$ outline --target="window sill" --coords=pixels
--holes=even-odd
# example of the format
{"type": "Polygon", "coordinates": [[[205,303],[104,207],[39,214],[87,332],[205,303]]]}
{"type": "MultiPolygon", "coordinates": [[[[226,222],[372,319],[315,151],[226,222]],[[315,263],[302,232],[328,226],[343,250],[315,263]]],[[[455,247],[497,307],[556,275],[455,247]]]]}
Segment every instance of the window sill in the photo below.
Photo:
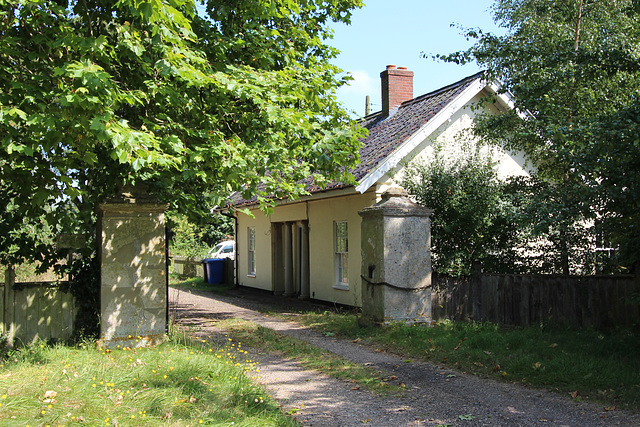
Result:
{"type": "Polygon", "coordinates": [[[342,290],[348,291],[349,289],[349,285],[347,284],[335,284],[331,287],[333,287],[333,289],[342,290]]]}
{"type": "Polygon", "coordinates": [[[250,278],[256,278],[256,274],[248,274],[247,277],[250,278]]]}

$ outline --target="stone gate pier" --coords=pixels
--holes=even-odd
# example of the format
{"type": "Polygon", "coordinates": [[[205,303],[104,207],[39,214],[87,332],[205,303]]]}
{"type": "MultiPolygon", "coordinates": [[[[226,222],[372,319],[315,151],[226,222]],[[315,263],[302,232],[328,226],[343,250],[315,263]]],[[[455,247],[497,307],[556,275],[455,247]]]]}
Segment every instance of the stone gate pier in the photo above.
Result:
{"type": "Polygon", "coordinates": [[[167,318],[167,296],[165,218],[164,213],[168,206],[159,202],[147,194],[145,187],[137,187],[125,186],[118,195],[107,200],[98,206],[99,224],[98,236],[101,240],[99,257],[101,261],[101,325],[100,344],[106,347],[138,347],[161,342],[166,338],[167,318]]]}
{"type": "Polygon", "coordinates": [[[418,205],[410,200],[406,191],[400,188],[392,188],[384,193],[380,202],[358,212],[362,218],[361,235],[362,265],[361,270],[362,288],[362,308],[363,316],[375,322],[389,323],[397,321],[412,323],[431,323],[431,245],[430,218],[432,211],[418,205]]]}

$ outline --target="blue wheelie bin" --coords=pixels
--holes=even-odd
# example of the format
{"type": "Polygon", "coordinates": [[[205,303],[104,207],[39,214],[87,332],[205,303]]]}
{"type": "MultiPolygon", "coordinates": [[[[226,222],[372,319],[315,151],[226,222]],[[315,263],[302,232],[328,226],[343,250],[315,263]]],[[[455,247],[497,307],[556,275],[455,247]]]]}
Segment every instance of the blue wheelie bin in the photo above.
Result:
{"type": "Polygon", "coordinates": [[[220,284],[224,282],[224,273],[225,259],[208,258],[203,260],[205,273],[205,279],[208,284],[220,284]]]}

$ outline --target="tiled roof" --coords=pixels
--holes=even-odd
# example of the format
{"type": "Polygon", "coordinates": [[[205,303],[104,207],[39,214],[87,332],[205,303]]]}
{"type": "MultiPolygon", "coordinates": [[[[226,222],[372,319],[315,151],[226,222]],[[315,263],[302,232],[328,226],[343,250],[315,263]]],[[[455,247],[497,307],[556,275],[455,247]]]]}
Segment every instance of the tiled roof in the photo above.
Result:
{"type": "MultiPolygon", "coordinates": [[[[362,119],[359,124],[369,130],[369,136],[363,140],[363,145],[360,150],[360,164],[351,172],[358,182],[363,178],[390,155],[410,137],[418,131],[476,80],[482,76],[482,71],[455,83],[405,102],[391,112],[389,116],[382,116],[382,112],[374,113],[362,119]]],[[[335,182],[323,188],[312,185],[308,186],[307,190],[312,193],[327,191],[351,186],[339,182],[335,182]]],[[[256,200],[243,200],[234,193],[235,199],[232,195],[232,203],[237,206],[251,204],[256,200]]]]}
{"type": "Polygon", "coordinates": [[[395,113],[391,112],[390,117],[382,117],[381,112],[365,117],[360,125],[369,129],[369,134],[360,150],[361,162],[352,172],[357,181],[359,181],[385,159],[406,140],[420,129],[451,102],[483,73],[478,73],[453,84],[401,104],[395,113]]]}

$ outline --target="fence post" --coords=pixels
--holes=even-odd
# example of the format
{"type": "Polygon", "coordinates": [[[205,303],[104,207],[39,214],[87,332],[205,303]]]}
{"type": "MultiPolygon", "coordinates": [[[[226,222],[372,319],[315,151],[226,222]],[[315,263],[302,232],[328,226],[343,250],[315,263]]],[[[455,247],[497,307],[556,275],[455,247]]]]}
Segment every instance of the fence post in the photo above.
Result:
{"type": "Polygon", "coordinates": [[[0,286],[3,288],[0,291],[0,334],[4,335],[6,333],[5,322],[5,306],[6,308],[5,299],[5,291],[9,283],[9,274],[10,266],[7,266],[5,270],[4,277],[2,282],[0,282],[0,286]]]}
{"type": "Polygon", "coordinates": [[[15,283],[15,270],[13,265],[8,265],[5,271],[4,288],[2,294],[2,308],[0,312],[2,333],[6,335],[8,345],[12,347],[15,334],[14,311],[14,301],[12,301],[14,293],[13,287],[15,283]]]}
{"type": "Polygon", "coordinates": [[[479,261],[474,261],[472,265],[471,280],[472,302],[472,315],[470,316],[471,320],[478,321],[486,321],[485,316],[483,312],[482,296],[482,279],[481,281],[482,267],[479,261]]]}

